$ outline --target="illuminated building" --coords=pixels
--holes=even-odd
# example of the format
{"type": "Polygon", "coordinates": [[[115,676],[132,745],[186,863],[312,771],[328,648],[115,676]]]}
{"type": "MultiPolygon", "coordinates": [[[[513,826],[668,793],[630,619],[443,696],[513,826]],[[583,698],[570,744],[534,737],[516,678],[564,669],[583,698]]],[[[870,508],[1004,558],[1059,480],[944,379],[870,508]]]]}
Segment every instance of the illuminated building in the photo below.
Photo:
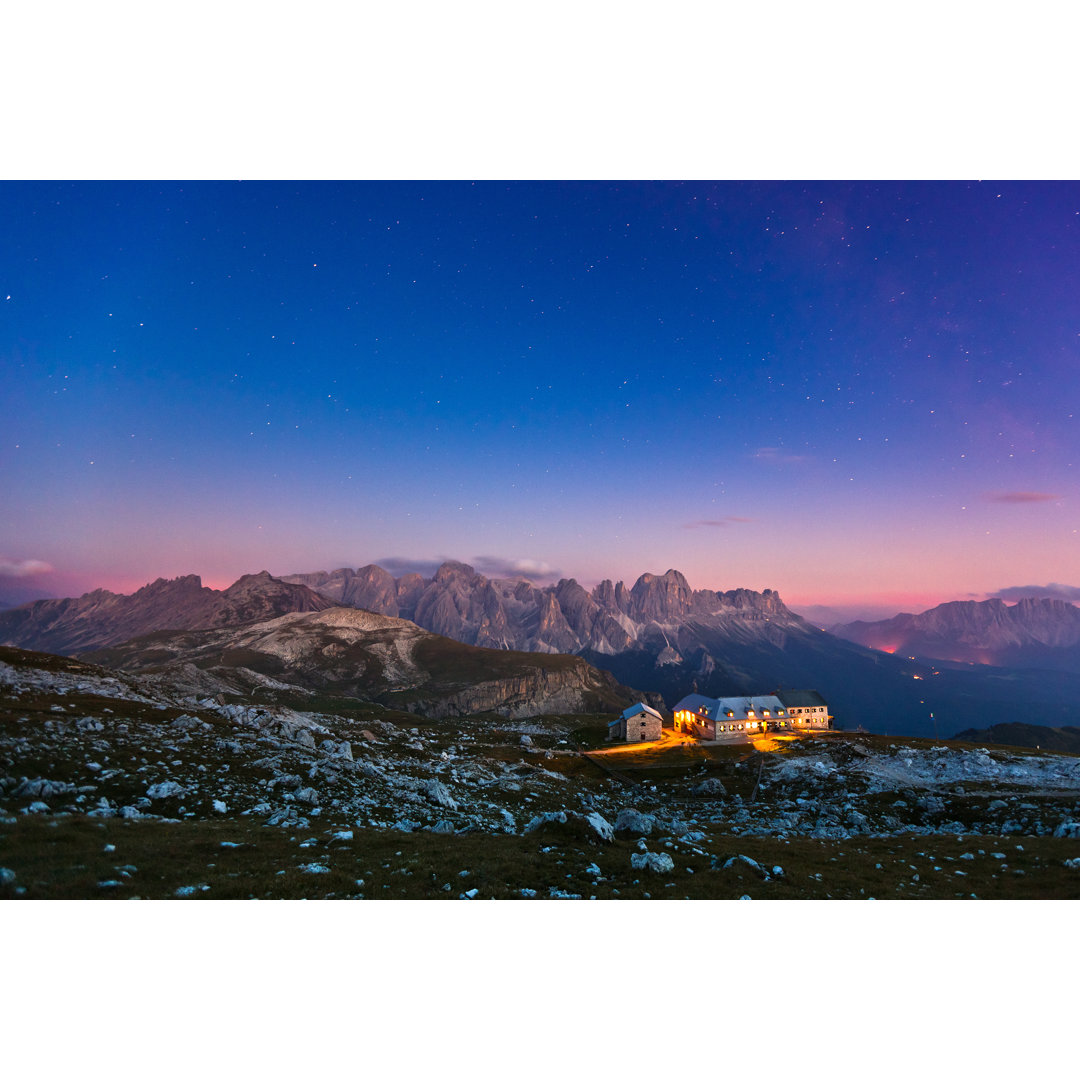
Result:
{"type": "Polygon", "coordinates": [[[799,734],[804,731],[829,729],[831,720],[824,699],[815,691],[781,691],[776,694],[713,698],[697,694],[688,695],[676,704],[674,712],[675,729],[703,741],[734,742],[751,740],[769,733],[799,734]]]}

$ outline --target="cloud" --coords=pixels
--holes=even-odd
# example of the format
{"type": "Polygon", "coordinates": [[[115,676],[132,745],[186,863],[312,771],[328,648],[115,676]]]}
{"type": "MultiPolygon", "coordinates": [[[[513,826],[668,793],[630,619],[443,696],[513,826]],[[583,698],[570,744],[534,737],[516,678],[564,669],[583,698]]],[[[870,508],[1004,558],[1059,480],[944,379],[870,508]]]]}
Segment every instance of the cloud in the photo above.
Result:
{"type": "Polygon", "coordinates": [[[377,559],[376,563],[396,578],[408,573],[418,573],[427,578],[432,578],[444,562],[465,562],[478,572],[488,577],[505,578],[519,578],[532,581],[553,580],[561,576],[561,572],[545,562],[529,558],[510,558],[488,555],[480,555],[468,560],[462,560],[447,556],[430,559],[420,559],[404,557],[392,557],[377,559]]]}
{"type": "Polygon", "coordinates": [[[1018,504],[1046,502],[1052,502],[1060,500],[1062,496],[1058,494],[1029,491],[1015,491],[1011,492],[991,492],[986,496],[989,501],[996,502],[1018,504]]]}
{"type": "Polygon", "coordinates": [[[807,460],[806,456],[790,454],[777,447],[760,447],[752,455],[753,459],[776,465],[803,463],[807,460]]]}
{"type": "Polygon", "coordinates": [[[0,557],[0,577],[24,578],[39,574],[52,572],[53,567],[44,561],[31,559],[15,561],[4,557],[0,557]]]}
{"type": "Polygon", "coordinates": [[[683,529],[693,530],[704,528],[726,528],[732,524],[751,523],[755,519],[733,516],[729,516],[721,519],[705,519],[683,524],[683,529]]]}
{"type": "Polygon", "coordinates": [[[1080,587],[1054,583],[1043,586],[1030,585],[1004,588],[988,595],[992,598],[999,598],[1003,600],[1012,601],[1023,599],[1057,599],[1073,602],[1080,601],[1080,587]]]}
{"type": "Polygon", "coordinates": [[[561,572],[543,561],[527,558],[511,559],[495,556],[477,556],[473,561],[474,567],[481,573],[489,577],[498,577],[521,578],[531,581],[554,579],[561,576],[561,572]]]}

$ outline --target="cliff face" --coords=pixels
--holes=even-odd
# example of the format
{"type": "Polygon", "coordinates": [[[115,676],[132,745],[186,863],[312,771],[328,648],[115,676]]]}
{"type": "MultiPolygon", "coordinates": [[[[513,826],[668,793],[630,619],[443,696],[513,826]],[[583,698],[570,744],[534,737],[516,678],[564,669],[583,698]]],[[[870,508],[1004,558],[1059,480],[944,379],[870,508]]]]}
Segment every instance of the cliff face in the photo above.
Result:
{"type": "MultiPolygon", "coordinates": [[[[626,693],[609,674],[594,669],[582,660],[575,666],[560,670],[539,669],[516,677],[482,682],[462,690],[407,703],[405,708],[435,719],[493,712],[511,719],[520,719],[549,713],[556,714],[607,711],[613,700],[626,698],[626,693]]],[[[393,694],[386,699],[393,704],[393,694]]]]}
{"type": "Polygon", "coordinates": [[[244,576],[223,592],[203,587],[198,576],[190,575],[172,580],[159,579],[128,596],[99,589],[75,599],[43,600],[0,613],[0,644],[68,655],[125,641],[154,631],[234,625],[296,611],[320,611],[332,606],[332,601],[302,585],[286,583],[264,572],[244,576]]]}
{"type": "Polygon", "coordinates": [[[1047,666],[1080,671],[1080,608],[1061,600],[1049,599],[1023,599],[1010,607],[998,598],[985,601],[964,601],[945,603],[920,614],[900,614],[891,619],[873,623],[857,622],[834,628],[833,632],[843,638],[880,650],[963,662],[985,663],[1006,666],[1047,666]]]}

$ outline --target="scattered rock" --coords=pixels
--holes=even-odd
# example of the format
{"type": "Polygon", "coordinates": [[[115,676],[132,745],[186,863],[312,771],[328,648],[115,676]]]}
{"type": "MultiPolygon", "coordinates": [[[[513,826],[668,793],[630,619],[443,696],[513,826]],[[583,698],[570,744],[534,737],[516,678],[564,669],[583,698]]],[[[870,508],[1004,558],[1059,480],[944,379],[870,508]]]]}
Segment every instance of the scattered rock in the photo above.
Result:
{"type": "Polygon", "coordinates": [[[16,798],[35,797],[41,799],[46,799],[76,792],[75,785],[65,782],[39,778],[32,780],[24,780],[12,793],[16,798]]]}
{"type": "Polygon", "coordinates": [[[1058,838],[1080,838],[1080,822],[1068,821],[1064,821],[1053,831],[1053,837],[1058,838]]]}

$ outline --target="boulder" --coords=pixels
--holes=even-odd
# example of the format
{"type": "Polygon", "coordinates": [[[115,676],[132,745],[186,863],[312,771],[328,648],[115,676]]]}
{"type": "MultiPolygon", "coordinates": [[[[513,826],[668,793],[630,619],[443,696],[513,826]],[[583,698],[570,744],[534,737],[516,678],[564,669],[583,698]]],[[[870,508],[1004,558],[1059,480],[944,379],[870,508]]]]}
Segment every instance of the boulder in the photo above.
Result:
{"type": "Polygon", "coordinates": [[[1052,835],[1056,838],[1080,838],[1080,822],[1066,821],[1056,827],[1052,835]]]}
{"type": "Polygon", "coordinates": [[[671,873],[674,869],[674,863],[672,858],[668,853],[648,852],[635,853],[631,855],[631,868],[636,869],[645,869],[654,873],[671,873]]]}
{"type": "Polygon", "coordinates": [[[421,794],[435,805],[441,806],[451,810],[458,810],[458,805],[445,785],[436,779],[429,779],[421,786],[421,794]]]}
{"type": "Polygon", "coordinates": [[[170,780],[150,786],[146,792],[146,796],[150,799],[161,799],[184,796],[188,790],[178,783],[170,780]]]}
{"type": "Polygon", "coordinates": [[[633,835],[644,836],[651,834],[655,820],[651,815],[644,814],[632,808],[624,808],[619,812],[614,826],[615,832],[625,832],[633,835]]]}
{"type": "Polygon", "coordinates": [[[726,790],[720,779],[713,777],[709,777],[699,783],[690,789],[690,794],[700,796],[711,797],[722,796],[726,794],[726,790]]]}
{"type": "Polygon", "coordinates": [[[594,811],[585,816],[584,820],[595,832],[601,841],[612,843],[614,839],[614,830],[611,824],[598,813],[594,811]]]}
{"type": "Polygon", "coordinates": [[[594,812],[586,816],[572,811],[544,812],[531,819],[524,828],[523,833],[531,833],[540,830],[546,833],[554,832],[568,838],[582,840],[610,842],[614,839],[614,832],[610,824],[600,815],[594,812]]]}
{"type": "MultiPolygon", "coordinates": [[[[769,872],[755,860],[748,856],[738,854],[723,861],[719,868],[725,870],[736,867],[741,863],[765,880],[769,878],[769,872]]],[[[714,868],[717,861],[714,858],[714,868]]]]}

